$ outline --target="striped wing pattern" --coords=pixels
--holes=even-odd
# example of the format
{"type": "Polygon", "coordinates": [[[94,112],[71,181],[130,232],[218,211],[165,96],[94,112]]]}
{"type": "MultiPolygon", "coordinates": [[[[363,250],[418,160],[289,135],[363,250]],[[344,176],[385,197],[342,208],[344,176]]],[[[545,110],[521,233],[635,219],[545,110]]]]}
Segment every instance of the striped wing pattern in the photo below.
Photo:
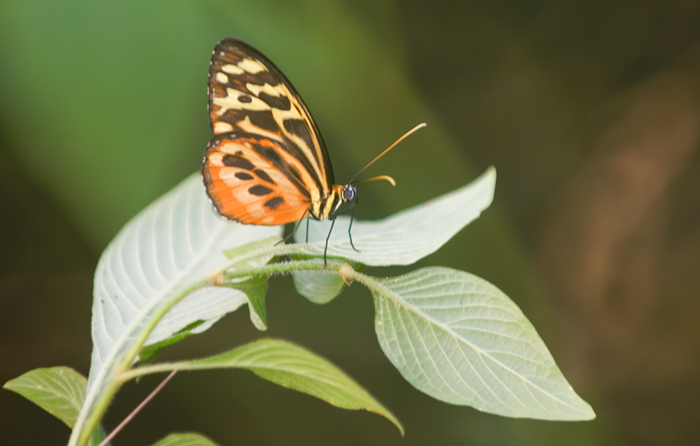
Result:
{"type": "Polygon", "coordinates": [[[219,42],[215,48],[211,59],[208,88],[210,121],[215,135],[208,144],[204,158],[203,173],[206,189],[220,214],[246,224],[277,225],[299,220],[308,212],[320,219],[327,217],[330,207],[325,205],[330,195],[335,203],[333,172],[323,140],[307,108],[292,85],[275,65],[257,50],[238,40],[227,38],[219,42]]]}

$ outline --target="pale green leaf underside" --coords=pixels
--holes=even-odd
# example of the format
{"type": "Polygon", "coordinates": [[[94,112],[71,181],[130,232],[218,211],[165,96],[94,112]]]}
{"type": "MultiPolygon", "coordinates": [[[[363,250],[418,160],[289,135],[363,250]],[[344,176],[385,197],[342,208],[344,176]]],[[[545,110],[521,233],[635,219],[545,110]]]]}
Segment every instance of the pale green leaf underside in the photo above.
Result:
{"type": "Polygon", "coordinates": [[[319,304],[323,304],[327,303],[340,294],[346,285],[342,278],[337,275],[317,272],[295,272],[293,275],[294,286],[298,293],[307,298],[311,302],[319,304]]]}
{"type": "Polygon", "coordinates": [[[207,438],[201,435],[194,433],[180,433],[178,434],[171,434],[155,443],[153,446],[219,446],[207,438]]]}
{"type": "Polygon", "coordinates": [[[520,310],[510,299],[493,285],[473,275],[452,269],[435,267],[422,269],[396,278],[381,280],[381,290],[374,293],[376,314],[375,327],[380,344],[386,355],[408,381],[423,392],[447,403],[471,406],[479,410],[506,416],[555,420],[586,420],[596,417],[591,407],[576,394],[560,372],[551,355],[533,327],[520,310]]]}
{"type": "MultiPolygon", "coordinates": [[[[348,233],[350,218],[346,216],[337,217],[328,246],[328,255],[346,258],[371,266],[404,265],[411,264],[436,251],[466,225],[478,217],[492,202],[495,187],[496,171],[492,166],[475,181],[459,189],[427,202],[378,221],[354,221],[352,227],[352,238],[355,246],[360,252],[353,250],[349,242],[348,233]]],[[[314,255],[323,255],[325,240],[330,229],[331,221],[317,221],[309,219],[309,244],[301,246],[299,253],[314,255]]],[[[303,243],[306,237],[305,222],[295,235],[296,242],[303,243]]]]}
{"type": "Polygon", "coordinates": [[[338,368],[323,358],[294,344],[285,341],[272,339],[261,339],[216,356],[200,360],[188,361],[162,365],[169,369],[188,370],[199,370],[219,368],[244,368],[252,371],[261,377],[282,386],[314,396],[340,408],[358,410],[365,410],[382,415],[396,425],[403,434],[403,428],[398,419],[365,390],[338,368]]]}
{"type": "Polygon", "coordinates": [[[3,387],[23,396],[59,419],[72,428],[83,405],[87,384],[86,378],[67,366],[35,369],[7,382],[3,387]]]}
{"type": "MultiPolygon", "coordinates": [[[[269,248],[280,244],[284,240],[277,236],[273,236],[259,240],[256,240],[241,246],[231,249],[225,249],[224,254],[228,259],[233,259],[242,255],[250,251],[266,248],[269,248]]],[[[275,255],[270,254],[265,256],[257,257],[248,261],[241,262],[237,264],[235,269],[243,270],[262,266],[268,263],[275,255]]]]}
{"type": "MultiPolygon", "coordinates": [[[[206,194],[199,174],[194,174],[150,205],[130,221],[119,233],[102,254],[95,273],[92,328],[93,352],[86,400],[88,409],[100,393],[114,364],[128,349],[155,309],[180,290],[228,262],[224,250],[268,237],[280,235],[280,227],[239,225],[216,214],[206,194]]],[[[164,340],[197,321],[203,321],[192,332],[202,332],[227,313],[233,311],[248,301],[243,293],[232,288],[208,287],[193,293],[174,307],[160,322],[147,340],[147,345],[164,340]]]]}

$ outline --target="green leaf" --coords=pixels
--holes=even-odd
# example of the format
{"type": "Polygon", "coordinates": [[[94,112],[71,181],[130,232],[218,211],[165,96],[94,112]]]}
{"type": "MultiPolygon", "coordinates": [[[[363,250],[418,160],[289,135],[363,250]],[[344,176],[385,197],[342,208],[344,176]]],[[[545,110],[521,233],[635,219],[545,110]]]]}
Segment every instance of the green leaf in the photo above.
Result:
{"type": "MultiPolygon", "coordinates": [[[[347,258],[371,266],[406,265],[411,264],[436,251],[491,204],[495,188],[496,172],[492,166],[475,181],[459,189],[417,206],[393,215],[383,220],[366,222],[355,220],[352,225],[352,239],[359,252],[354,250],[349,243],[348,230],[351,218],[343,216],[337,217],[328,245],[327,256],[347,258]]],[[[300,246],[299,254],[323,256],[325,244],[332,222],[310,220],[309,244],[300,246]]],[[[295,237],[298,243],[305,240],[306,235],[298,231],[295,237]]]]}
{"type": "Polygon", "coordinates": [[[218,446],[218,445],[202,435],[194,433],[182,433],[178,434],[171,434],[155,443],[153,446],[218,446]]]}
{"type": "Polygon", "coordinates": [[[248,299],[250,316],[251,321],[258,330],[263,331],[267,330],[266,312],[265,305],[265,300],[268,283],[268,277],[260,275],[251,277],[242,282],[228,284],[229,287],[242,291],[248,299]]]}
{"type": "MultiPolygon", "coordinates": [[[[224,255],[229,259],[233,259],[254,250],[262,248],[275,246],[280,243],[283,239],[277,236],[274,236],[254,241],[238,247],[224,250],[224,255]]],[[[273,256],[271,255],[267,257],[261,257],[237,264],[235,269],[246,269],[264,265],[268,263],[273,256]]]]}
{"type": "MultiPolygon", "coordinates": [[[[101,424],[98,424],[91,436],[88,442],[88,446],[96,446],[101,445],[103,441],[106,437],[104,430],[101,424]]],[[[112,443],[108,443],[108,446],[111,444],[112,443]]]]}
{"type": "Polygon", "coordinates": [[[168,338],[159,342],[146,346],[140,350],[138,361],[141,365],[153,362],[157,356],[163,349],[184,339],[192,335],[194,330],[206,321],[199,320],[194,322],[168,338]]]}
{"type": "Polygon", "coordinates": [[[324,304],[329,302],[340,294],[347,284],[336,274],[331,274],[319,272],[295,272],[293,275],[293,282],[298,293],[305,297],[310,301],[317,304],[324,304]]]}
{"type": "Polygon", "coordinates": [[[201,370],[227,368],[241,368],[251,370],[259,376],[284,387],[314,396],[340,408],[358,410],[362,409],[382,415],[396,425],[403,435],[403,427],[395,416],[341,370],[323,358],[294,344],[282,340],[262,339],[239,347],[222,354],[205,359],[153,365],[134,370],[134,374],[140,375],[172,370],[201,370]]]}
{"type": "Polygon", "coordinates": [[[557,420],[585,420],[596,418],[592,408],[575,393],[556,365],[551,355],[531,324],[516,305],[495,286],[471,274],[446,268],[426,268],[395,278],[378,280],[378,285],[373,291],[376,312],[375,329],[383,351],[404,377],[418,389],[435,398],[452,404],[473,406],[479,410],[505,416],[557,420]]]}
{"type": "Polygon", "coordinates": [[[7,382],[3,387],[23,396],[59,419],[72,428],[84,403],[87,381],[81,374],[68,367],[52,367],[35,369],[7,382]]]}
{"type": "MultiPolygon", "coordinates": [[[[267,290],[268,278],[265,276],[256,276],[233,279],[226,278],[226,286],[244,292],[248,300],[250,316],[251,321],[257,329],[263,331],[267,330],[267,326],[265,306],[265,299],[267,290]]],[[[223,252],[229,259],[233,259],[253,250],[270,247],[280,244],[282,238],[274,236],[252,242],[234,249],[226,250],[223,252]]],[[[274,260],[274,255],[271,255],[259,257],[246,261],[238,263],[230,270],[237,271],[261,267],[274,260]]]]}
{"type": "MultiPolygon", "coordinates": [[[[92,336],[94,345],[85,406],[82,412],[88,413],[103,390],[116,363],[128,349],[156,309],[175,294],[212,271],[230,263],[222,251],[279,234],[280,227],[242,225],[225,219],[216,213],[203,188],[201,177],[199,173],[191,176],[171,191],[154,202],[135,217],[123,228],[102,254],[95,273],[93,307],[92,336]]],[[[228,287],[205,287],[191,294],[172,308],[153,330],[145,345],[153,345],[170,338],[192,324],[202,320],[190,333],[201,333],[226,314],[248,302],[244,293],[228,287]]]]}
{"type": "MultiPolygon", "coordinates": [[[[305,297],[313,303],[320,304],[324,304],[329,302],[340,294],[347,285],[345,281],[337,274],[331,274],[323,272],[307,271],[303,272],[293,272],[293,278],[295,287],[298,293],[305,297]]],[[[359,263],[351,262],[351,265],[354,270],[360,272],[366,270],[366,265],[359,263]]],[[[290,257],[295,260],[304,260],[309,258],[309,256],[291,255],[290,257]]]]}

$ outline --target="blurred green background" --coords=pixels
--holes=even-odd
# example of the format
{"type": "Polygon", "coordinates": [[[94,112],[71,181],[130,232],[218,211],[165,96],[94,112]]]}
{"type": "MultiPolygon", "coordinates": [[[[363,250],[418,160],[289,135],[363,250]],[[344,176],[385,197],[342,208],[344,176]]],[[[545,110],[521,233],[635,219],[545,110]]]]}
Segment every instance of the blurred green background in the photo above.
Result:
{"type": "MultiPolygon", "coordinates": [[[[332,360],[362,384],[401,419],[407,430],[403,440],[391,423],[371,413],[342,411],[312,398],[277,387],[243,371],[181,374],[117,437],[116,445],[147,445],[173,431],[198,431],[222,444],[387,445],[687,445],[700,438],[700,206],[700,2],[688,0],[601,1],[499,0],[488,2],[405,1],[154,1],[2,0],[0,10],[0,382],[34,368],[67,364],[86,375],[89,369],[92,274],[101,251],[129,218],[199,167],[210,134],[206,110],[206,80],[210,52],[220,37],[239,37],[261,50],[285,72],[305,99],[326,139],[338,182],[344,181],[404,132],[422,121],[429,126],[402,144],[367,173],[394,175],[397,188],[378,183],[361,186],[357,219],[377,219],[463,185],[492,164],[499,176],[494,206],[447,245],[417,266],[444,265],[478,274],[502,288],[531,319],[575,390],[594,407],[599,418],[582,424],[505,419],[434,401],[408,385],[383,355],[374,336],[372,303],[368,291],[355,285],[327,306],[315,306],[294,293],[290,278],[274,278],[268,295],[268,335],[292,340],[332,360]]],[[[3,390],[0,394],[0,443],[11,445],[63,445],[70,434],[60,422],[15,394],[3,390]]],[[[212,330],[169,349],[163,358],[184,358],[219,352],[260,336],[242,309],[219,322],[212,330]]],[[[108,429],[120,421],[160,380],[151,378],[124,386],[104,419],[108,429]]],[[[415,267],[369,271],[382,276],[407,272],[415,267]]]]}

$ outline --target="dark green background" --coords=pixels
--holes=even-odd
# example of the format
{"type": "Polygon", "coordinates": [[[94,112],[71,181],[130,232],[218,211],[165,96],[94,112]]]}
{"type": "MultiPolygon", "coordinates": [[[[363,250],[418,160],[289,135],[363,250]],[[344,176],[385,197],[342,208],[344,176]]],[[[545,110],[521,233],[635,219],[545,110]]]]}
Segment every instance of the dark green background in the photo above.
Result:
{"type": "MultiPolygon", "coordinates": [[[[0,377],[3,382],[33,368],[66,364],[87,375],[89,369],[91,280],[99,254],[127,220],[198,167],[210,134],[206,112],[206,79],[210,51],[222,36],[244,39],[273,59],[299,89],[324,135],[339,183],[348,178],[401,134],[421,121],[429,124],[367,172],[395,176],[396,189],[381,183],[362,185],[357,218],[379,218],[461,186],[492,164],[499,170],[495,204],[478,220],[418,266],[444,265],[478,274],[503,289],[533,322],[575,390],[596,409],[597,420],[580,424],[506,419],[440,403],[414,390],[385,359],[374,336],[370,294],[357,284],[326,306],[315,306],[294,293],[290,278],[274,278],[269,291],[267,335],[295,341],[332,360],[366,387],[401,419],[407,430],[403,440],[391,423],[371,413],[342,411],[310,397],[276,387],[244,371],[180,374],[116,440],[115,445],[147,445],[173,431],[198,431],[223,444],[294,444],[645,445],[692,444],[700,435],[700,301],[700,157],[700,4],[696,1],[492,1],[488,2],[404,1],[54,1],[4,0],[0,7],[0,377]]],[[[20,397],[0,391],[0,444],[59,445],[67,443],[68,428],[20,397]]],[[[168,350],[164,358],[194,357],[221,351],[259,337],[243,309],[219,322],[213,329],[168,350]]],[[[106,415],[105,426],[110,429],[158,383],[155,378],[124,386],[106,415]]],[[[414,267],[369,271],[379,276],[399,274],[414,267]]]]}

